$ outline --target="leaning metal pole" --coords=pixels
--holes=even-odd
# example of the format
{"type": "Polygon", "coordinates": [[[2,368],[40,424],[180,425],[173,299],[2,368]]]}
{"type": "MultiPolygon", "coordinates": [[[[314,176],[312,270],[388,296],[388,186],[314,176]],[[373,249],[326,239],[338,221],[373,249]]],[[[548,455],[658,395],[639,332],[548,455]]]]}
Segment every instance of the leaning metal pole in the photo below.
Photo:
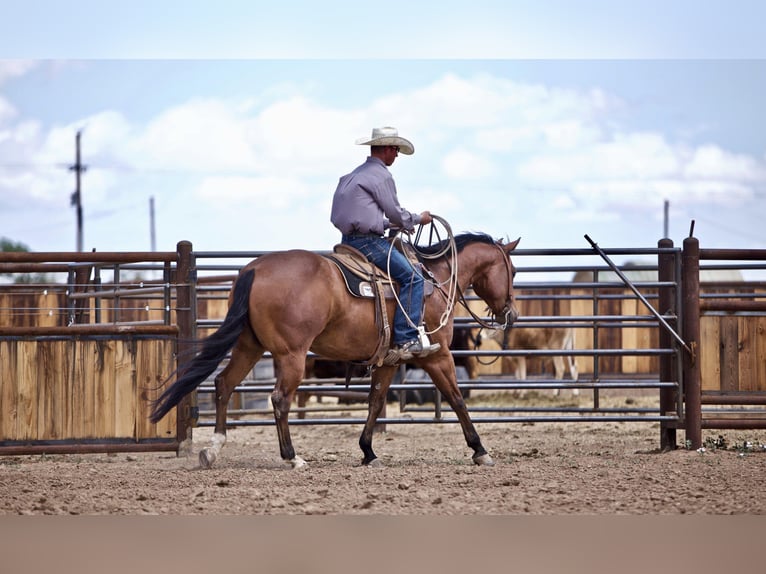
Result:
{"type": "Polygon", "coordinates": [[[690,355],[691,350],[680,336],[654,308],[617,266],[611,260],[601,248],[586,234],[585,238],[618,276],[633,292],[662,325],[677,341],[690,355]]]}

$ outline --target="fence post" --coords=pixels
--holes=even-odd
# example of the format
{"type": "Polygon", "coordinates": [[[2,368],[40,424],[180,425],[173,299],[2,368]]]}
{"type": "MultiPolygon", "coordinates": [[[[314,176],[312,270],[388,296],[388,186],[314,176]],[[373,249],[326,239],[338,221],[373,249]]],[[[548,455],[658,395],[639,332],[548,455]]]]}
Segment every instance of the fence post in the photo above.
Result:
{"type": "Polygon", "coordinates": [[[685,426],[687,443],[690,448],[697,449],[702,446],[701,433],[702,416],[701,411],[701,381],[700,362],[698,357],[700,336],[700,316],[699,243],[698,238],[688,237],[683,241],[682,264],[682,274],[683,336],[692,353],[684,353],[683,368],[683,388],[685,408],[685,426]]]}
{"type": "MultiPolygon", "coordinates": [[[[194,348],[193,342],[196,336],[196,324],[195,283],[196,275],[193,262],[192,245],[189,241],[182,241],[177,244],[178,257],[175,282],[176,292],[176,321],[178,328],[178,334],[176,366],[179,373],[183,371],[187,363],[193,358],[194,348]]],[[[196,423],[198,417],[196,392],[187,396],[177,406],[177,435],[179,442],[179,454],[190,449],[192,442],[192,428],[196,423]]]]}
{"type": "MultiPolygon", "coordinates": [[[[677,316],[675,289],[679,289],[677,284],[676,287],[666,286],[660,287],[658,295],[659,313],[666,315],[677,316]]],[[[658,253],[658,281],[663,282],[675,282],[675,257],[673,253],[658,253]]],[[[671,355],[661,355],[659,361],[659,374],[661,382],[673,381],[677,374],[677,354],[671,355]]],[[[660,391],[660,415],[667,416],[672,411],[675,415],[677,403],[677,391],[671,388],[663,387],[660,391]]],[[[676,428],[663,421],[660,426],[660,445],[662,451],[677,449],[676,436],[676,428]]],[[[680,348],[673,344],[673,338],[666,329],[659,328],[659,346],[663,349],[680,348]]],[[[659,240],[658,249],[668,249],[674,246],[673,241],[667,237],[659,240]]],[[[678,329],[676,320],[670,319],[669,323],[674,329],[678,329]]]]}

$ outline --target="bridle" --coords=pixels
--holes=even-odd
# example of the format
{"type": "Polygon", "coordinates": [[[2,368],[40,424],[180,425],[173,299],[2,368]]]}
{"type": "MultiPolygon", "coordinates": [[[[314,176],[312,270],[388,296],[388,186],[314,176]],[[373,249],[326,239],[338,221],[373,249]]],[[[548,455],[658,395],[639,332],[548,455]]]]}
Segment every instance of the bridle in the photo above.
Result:
{"type": "Polygon", "coordinates": [[[504,322],[500,328],[505,331],[513,322],[514,318],[511,317],[513,303],[511,294],[512,290],[514,273],[509,256],[498,243],[494,246],[501,252],[507,273],[508,287],[507,291],[508,295],[501,313],[504,318],[504,322]]]}
{"type": "MultiPolygon", "coordinates": [[[[509,295],[502,310],[498,313],[493,314],[495,318],[494,323],[485,321],[471,310],[466,300],[462,290],[458,285],[459,300],[461,304],[478,324],[484,328],[505,330],[512,324],[513,320],[511,317],[512,313],[512,297],[509,295]],[[504,318],[502,325],[497,320],[498,316],[504,318]]],[[[512,288],[513,274],[512,266],[508,254],[504,251],[499,243],[494,243],[494,247],[499,250],[506,266],[508,285],[507,293],[510,293],[512,288]]]]}

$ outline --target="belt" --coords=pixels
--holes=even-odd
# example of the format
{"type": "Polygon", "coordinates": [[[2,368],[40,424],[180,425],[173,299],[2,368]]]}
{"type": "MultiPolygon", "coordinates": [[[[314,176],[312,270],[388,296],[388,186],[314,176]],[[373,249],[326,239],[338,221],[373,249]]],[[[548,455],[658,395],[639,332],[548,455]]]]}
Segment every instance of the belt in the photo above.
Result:
{"type": "Polygon", "coordinates": [[[382,234],[374,233],[363,233],[353,232],[351,233],[343,234],[343,238],[349,238],[372,237],[376,237],[380,238],[384,236],[382,234]]]}

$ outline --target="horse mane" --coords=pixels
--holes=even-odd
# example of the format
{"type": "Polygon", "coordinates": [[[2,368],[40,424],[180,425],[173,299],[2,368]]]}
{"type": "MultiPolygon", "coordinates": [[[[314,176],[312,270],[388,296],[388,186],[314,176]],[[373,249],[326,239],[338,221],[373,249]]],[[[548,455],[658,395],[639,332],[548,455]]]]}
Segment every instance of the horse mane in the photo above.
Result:
{"type": "MultiPolygon", "coordinates": [[[[479,232],[466,232],[454,236],[455,246],[459,254],[464,247],[472,243],[478,242],[492,245],[498,242],[488,234],[479,232]]],[[[417,250],[418,254],[431,255],[438,253],[446,249],[449,243],[449,239],[445,239],[437,243],[429,246],[417,246],[417,250]]],[[[445,255],[449,254],[448,249],[445,253],[445,255]]]]}

